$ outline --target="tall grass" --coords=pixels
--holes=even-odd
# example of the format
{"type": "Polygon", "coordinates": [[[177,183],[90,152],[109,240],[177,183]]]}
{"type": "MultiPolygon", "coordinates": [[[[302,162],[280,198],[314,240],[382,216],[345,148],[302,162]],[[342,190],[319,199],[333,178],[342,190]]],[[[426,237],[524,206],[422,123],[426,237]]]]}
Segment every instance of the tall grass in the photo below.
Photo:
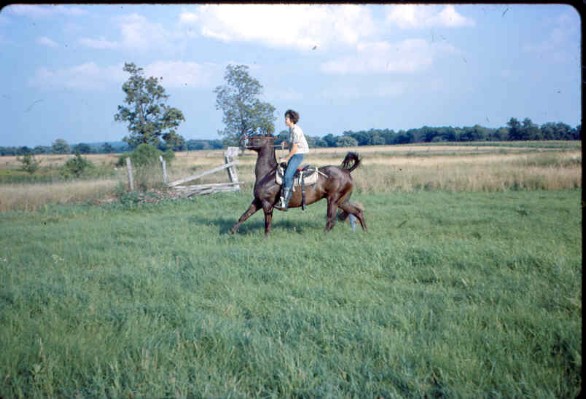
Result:
{"type": "Polygon", "coordinates": [[[354,180],[358,189],[369,193],[428,190],[465,191],[482,191],[489,192],[513,190],[554,190],[572,188],[580,188],[582,184],[581,158],[576,153],[538,153],[528,155],[520,154],[508,155],[444,156],[424,157],[416,156],[396,158],[384,158],[366,159],[364,166],[356,171],[354,180]]]}
{"type": "Polygon", "coordinates": [[[118,180],[106,179],[101,179],[97,180],[74,180],[62,182],[50,183],[24,184],[2,184],[0,190],[0,211],[21,210],[33,211],[41,209],[49,204],[61,204],[91,202],[100,200],[108,196],[111,196],[122,183],[118,180]]]}
{"type": "MultiPolygon", "coordinates": [[[[582,164],[580,143],[542,142],[532,143],[489,143],[473,143],[458,146],[441,144],[397,146],[376,146],[352,148],[313,149],[305,161],[320,166],[331,164],[339,165],[348,150],[358,151],[363,156],[363,165],[353,173],[356,191],[367,193],[412,192],[426,190],[499,192],[513,190],[553,190],[582,188],[582,164]]],[[[30,182],[12,186],[6,182],[23,180],[22,172],[16,177],[8,177],[17,173],[16,158],[4,157],[0,163],[0,183],[0,211],[20,209],[37,209],[47,203],[93,200],[97,194],[112,195],[117,187],[128,186],[125,169],[114,170],[116,155],[89,155],[89,159],[97,165],[102,174],[94,179],[79,183],[55,181],[51,174],[68,158],[63,156],[44,157],[41,164],[46,166],[38,172],[41,183],[30,182]],[[109,184],[110,192],[98,189],[107,187],[105,181],[118,180],[109,184]],[[87,182],[96,180],[96,190],[87,190],[92,184],[87,182]],[[53,185],[46,182],[59,183],[53,185]]],[[[168,169],[169,181],[177,180],[223,164],[223,151],[196,151],[178,154],[168,169]]],[[[254,166],[256,154],[247,150],[238,160],[238,172],[244,192],[251,192],[254,181],[254,166]]],[[[160,170],[152,170],[142,176],[136,175],[137,181],[148,181],[148,186],[162,185],[162,174],[160,170]]],[[[216,183],[228,181],[226,172],[222,171],[203,178],[193,183],[216,183]]]]}
{"type": "Polygon", "coordinates": [[[205,397],[324,397],[415,398],[426,397],[576,397],[581,388],[582,284],[580,190],[481,193],[421,192],[354,195],[365,205],[370,231],[353,233],[347,225],[338,225],[329,235],[323,235],[325,204],[275,214],[272,238],[264,240],[262,216],[254,215],[234,237],[225,233],[249,203],[249,194],[228,194],[139,206],[49,206],[38,212],[4,212],[0,217],[0,398],[80,397],[147,397],[166,398],[205,397]]]}

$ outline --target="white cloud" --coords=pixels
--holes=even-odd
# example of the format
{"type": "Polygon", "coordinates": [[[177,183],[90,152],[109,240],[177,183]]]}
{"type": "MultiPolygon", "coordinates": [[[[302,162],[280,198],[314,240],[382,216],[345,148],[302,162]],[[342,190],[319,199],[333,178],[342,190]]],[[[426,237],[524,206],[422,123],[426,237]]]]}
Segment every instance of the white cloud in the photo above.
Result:
{"type": "Polygon", "coordinates": [[[58,43],[51,39],[47,37],[44,36],[42,37],[37,38],[37,44],[48,47],[54,48],[59,47],[58,43]]]}
{"type": "Polygon", "coordinates": [[[472,19],[465,17],[458,13],[453,5],[447,5],[440,9],[439,7],[430,5],[420,5],[409,4],[405,5],[398,5],[390,7],[387,13],[386,20],[393,25],[403,29],[416,28],[445,27],[452,28],[457,27],[474,26],[475,22],[472,19]]]}
{"type": "Polygon", "coordinates": [[[29,85],[35,87],[49,89],[63,89],[96,90],[103,89],[114,84],[121,84],[124,79],[124,73],[121,66],[113,66],[102,68],[97,65],[93,62],[86,63],[71,67],[58,69],[51,69],[43,67],[37,70],[34,77],[29,80],[29,85]]]}
{"type": "Polygon", "coordinates": [[[263,45],[268,47],[310,51],[317,46],[323,55],[334,48],[338,51],[343,51],[344,55],[321,64],[321,72],[335,74],[358,73],[413,73],[429,67],[437,55],[443,52],[456,51],[452,46],[446,44],[433,46],[421,39],[411,39],[393,43],[384,40],[390,26],[408,28],[438,26],[448,27],[471,26],[474,22],[458,13],[453,5],[441,6],[406,5],[385,7],[386,15],[385,23],[381,24],[373,17],[373,7],[357,5],[226,4],[199,6],[192,10],[182,12],[179,17],[179,25],[184,29],[188,27],[201,36],[225,42],[245,42],[263,45]]]}
{"type": "Polygon", "coordinates": [[[95,49],[116,49],[121,47],[121,44],[118,42],[108,40],[102,37],[98,39],[84,38],[79,39],[79,43],[87,47],[95,49]]]}
{"type": "Polygon", "coordinates": [[[36,19],[37,18],[42,18],[51,17],[56,15],[77,16],[87,14],[87,11],[80,8],[60,5],[33,5],[22,4],[18,5],[8,5],[3,11],[7,12],[8,14],[36,19]]]}
{"type": "Polygon", "coordinates": [[[346,56],[326,62],[321,65],[321,70],[326,73],[335,74],[346,74],[350,73],[357,74],[380,73],[414,73],[425,69],[431,66],[435,57],[443,53],[453,53],[458,51],[450,44],[434,45],[423,39],[408,39],[397,43],[383,42],[385,41],[360,44],[356,47],[356,51],[346,56]]]}
{"type": "Polygon", "coordinates": [[[199,22],[199,16],[196,14],[191,12],[185,11],[180,14],[180,18],[179,22],[182,24],[193,24],[199,22]]]}
{"type": "Polygon", "coordinates": [[[171,61],[157,61],[145,67],[144,70],[146,76],[162,77],[161,85],[166,88],[179,88],[183,87],[196,88],[206,88],[214,85],[221,80],[222,71],[220,66],[213,64],[200,64],[193,62],[171,61]]]}
{"type": "Polygon", "coordinates": [[[323,5],[295,5],[277,4],[273,5],[251,4],[227,4],[223,5],[209,5],[199,6],[194,12],[183,12],[180,16],[180,23],[184,26],[193,26],[198,28],[202,36],[226,42],[257,42],[272,47],[291,48],[301,50],[311,50],[314,46],[325,47],[338,44],[352,45],[373,35],[375,26],[369,9],[364,6],[348,5],[327,6],[323,5]]]}
{"type": "Polygon", "coordinates": [[[170,35],[164,27],[160,24],[150,22],[143,16],[135,14],[125,16],[114,19],[117,23],[120,36],[119,40],[109,40],[103,37],[97,38],[83,38],[79,39],[79,43],[85,46],[96,49],[118,49],[142,51],[161,47],[170,42],[170,35]]]}
{"type": "MultiPolygon", "coordinates": [[[[29,85],[40,88],[49,89],[57,89],[94,90],[111,89],[117,86],[119,87],[128,79],[129,75],[123,71],[123,65],[114,65],[102,67],[93,62],[82,64],[65,68],[51,69],[43,67],[37,70],[34,77],[29,80],[29,85]]],[[[159,78],[163,78],[160,82],[165,89],[174,88],[209,88],[221,80],[221,67],[214,64],[200,64],[192,62],[170,61],[157,61],[143,67],[146,77],[153,76],[159,78]]]]}
{"type": "Polygon", "coordinates": [[[122,35],[122,42],[124,47],[144,49],[167,39],[167,33],[163,27],[159,24],[152,23],[148,22],[146,18],[136,14],[134,14],[123,18],[120,27],[122,35]]]}

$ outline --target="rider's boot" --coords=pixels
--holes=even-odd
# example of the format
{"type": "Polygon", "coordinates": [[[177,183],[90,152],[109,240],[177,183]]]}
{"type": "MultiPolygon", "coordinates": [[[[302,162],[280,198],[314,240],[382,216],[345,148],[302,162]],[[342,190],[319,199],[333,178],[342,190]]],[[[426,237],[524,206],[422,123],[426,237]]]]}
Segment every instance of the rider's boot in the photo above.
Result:
{"type": "Polygon", "coordinates": [[[280,198],[280,203],[279,203],[274,207],[276,208],[283,211],[287,211],[289,202],[292,195],[292,190],[287,188],[283,188],[282,192],[282,196],[280,198]]]}

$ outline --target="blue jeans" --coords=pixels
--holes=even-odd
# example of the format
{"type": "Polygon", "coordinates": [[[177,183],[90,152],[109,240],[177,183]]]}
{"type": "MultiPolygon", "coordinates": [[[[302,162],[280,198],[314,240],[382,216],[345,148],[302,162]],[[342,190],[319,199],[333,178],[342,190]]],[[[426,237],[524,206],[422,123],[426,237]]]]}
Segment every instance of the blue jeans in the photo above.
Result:
{"type": "Polygon", "coordinates": [[[293,185],[293,178],[298,166],[300,165],[304,158],[304,154],[294,154],[290,159],[284,174],[284,178],[283,187],[285,189],[291,189],[293,185]]]}

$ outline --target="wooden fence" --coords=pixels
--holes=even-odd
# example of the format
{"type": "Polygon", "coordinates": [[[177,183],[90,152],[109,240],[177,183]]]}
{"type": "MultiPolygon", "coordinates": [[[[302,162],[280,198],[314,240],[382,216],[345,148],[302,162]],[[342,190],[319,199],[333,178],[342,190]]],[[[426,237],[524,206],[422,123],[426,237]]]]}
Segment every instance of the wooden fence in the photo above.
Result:
{"type": "MultiPolygon", "coordinates": [[[[238,162],[237,157],[240,151],[239,147],[228,147],[224,154],[224,164],[219,166],[169,183],[167,174],[166,163],[164,159],[160,156],[163,176],[163,181],[169,189],[178,192],[181,196],[188,197],[196,195],[202,195],[211,194],[219,192],[226,192],[239,191],[241,182],[239,181],[236,166],[238,162]],[[187,184],[208,175],[222,171],[226,170],[230,181],[225,183],[201,184],[187,184]]],[[[131,160],[127,157],[127,167],[130,191],[135,191],[131,160]]]]}

